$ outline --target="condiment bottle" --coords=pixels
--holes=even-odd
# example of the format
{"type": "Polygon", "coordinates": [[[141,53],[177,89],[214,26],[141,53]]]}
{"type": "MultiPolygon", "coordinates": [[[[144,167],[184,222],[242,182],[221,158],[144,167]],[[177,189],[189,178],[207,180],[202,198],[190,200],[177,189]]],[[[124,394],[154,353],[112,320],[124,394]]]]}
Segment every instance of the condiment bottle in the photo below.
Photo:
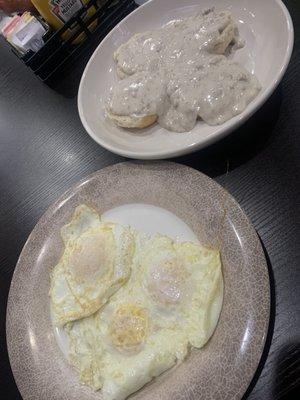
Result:
{"type": "MultiPolygon", "coordinates": [[[[40,14],[49,24],[53,29],[58,30],[85,4],[90,0],[32,0],[33,5],[34,5],[40,14]]],[[[62,37],[65,40],[69,38],[76,30],[75,26],[71,26],[62,37]]],[[[91,6],[82,19],[85,20],[92,16],[96,11],[95,7],[91,6]]],[[[72,43],[77,44],[81,42],[85,38],[85,34],[81,33],[72,43]]],[[[93,30],[97,25],[97,19],[89,25],[89,29],[93,30]]]]}

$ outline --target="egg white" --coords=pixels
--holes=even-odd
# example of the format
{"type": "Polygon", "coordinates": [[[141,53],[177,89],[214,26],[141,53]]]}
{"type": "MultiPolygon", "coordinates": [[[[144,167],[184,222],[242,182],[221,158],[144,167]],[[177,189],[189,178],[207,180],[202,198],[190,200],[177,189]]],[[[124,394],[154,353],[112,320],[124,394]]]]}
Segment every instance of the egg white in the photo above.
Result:
{"type": "Polygon", "coordinates": [[[132,257],[134,250],[134,240],[130,229],[116,224],[106,222],[102,223],[97,212],[85,205],[80,205],[76,209],[71,222],[62,228],[61,234],[65,247],[63,254],[59,262],[54,268],[51,274],[50,292],[52,317],[55,325],[61,326],[68,322],[88,316],[97,311],[121,285],[125,283],[130,274],[130,267],[132,263],[132,257]]]}
{"type": "Polygon", "coordinates": [[[96,390],[101,388],[105,400],[121,400],[142,387],[153,378],[180,362],[187,356],[190,346],[201,348],[212,335],[218,320],[221,308],[223,295],[223,284],[219,252],[191,242],[177,242],[165,236],[158,235],[153,238],[135,232],[135,251],[129,280],[114,293],[106,304],[93,316],[68,324],[66,330],[70,342],[69,353],[70,361],[78,372],[81,381],[96,390]]]}

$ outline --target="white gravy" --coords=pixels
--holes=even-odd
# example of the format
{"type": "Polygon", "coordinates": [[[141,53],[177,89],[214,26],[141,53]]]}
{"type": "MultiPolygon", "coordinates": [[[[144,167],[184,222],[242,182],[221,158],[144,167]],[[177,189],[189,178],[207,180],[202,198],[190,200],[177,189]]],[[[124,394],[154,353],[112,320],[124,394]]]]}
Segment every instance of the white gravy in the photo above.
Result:
{"type": "Polygon", "coordinates": [[[216,13],[213,8],[197,14],[187,19],[172,21],[159,29],[137,34],[119,48],[114,55],[119,75],[122,79],[113,87],[107,108],[114,114],[125,116],[139,116],[156,114],[160,125],[169,130],[179,132],[189,131],[193,128],[198,117],[211,125],[221,124],[243,111],[246,107],[256,96],[261,88],[257,78],[240,65],[227,58],[232,50],[243,46],[240,40],[237,27],[231,15],[228,11],[216,13]]]}

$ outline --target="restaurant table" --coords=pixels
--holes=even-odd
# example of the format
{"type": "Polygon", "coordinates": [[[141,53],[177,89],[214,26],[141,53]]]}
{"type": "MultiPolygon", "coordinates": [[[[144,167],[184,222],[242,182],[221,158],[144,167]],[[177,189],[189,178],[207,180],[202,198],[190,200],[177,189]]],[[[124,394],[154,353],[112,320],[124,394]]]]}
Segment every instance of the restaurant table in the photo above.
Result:
{"type": "MultiPolygon", "coordinates": [[[[258,112],[239,129],[221,141],[201,151],[173,160],[192,167],[210,176],[227,189],[240,204],[256,229],[264,248],[269,268],[271,288],[271,308],[270,325],[265,348],[257,371],[243,399],[275,400],[291,398],[299,392],[300,386],[300,67],[300,0],[287,0],[286,4],[291,14],[295,29],[295,47],[290,64],[282,82],[272,96],[258,112]]],[[[102,148],[89,137],[82,126],[77,112],[76,95],[80,76],[87,58],[83,57],[78,64],[76,73],[61,76],[56,87],[50,88],[43,83],[17,59],[5,42],[1,40],[0,45],[0,269],[0,311],[1,331],[0,354],[0,398],[7,400],[21,399],[10,369],[5,340],[5,324],[6,304],[10,283],[18,257],[28,236],[42,214],[64,191],[83,177],[106,166],[126,160],[102,148]]]]}

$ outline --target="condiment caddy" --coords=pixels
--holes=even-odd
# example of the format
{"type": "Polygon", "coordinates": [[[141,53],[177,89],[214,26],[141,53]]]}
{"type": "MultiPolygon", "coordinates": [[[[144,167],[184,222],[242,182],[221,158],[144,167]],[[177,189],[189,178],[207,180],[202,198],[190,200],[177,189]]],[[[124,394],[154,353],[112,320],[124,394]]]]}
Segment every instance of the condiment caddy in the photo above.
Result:
{"type": "MultiPolygon", "coordinates": [[[[136,2],[132,0],[121,0],[105,1],[93,0],[79,1],[83,6],[76,11],[71,18],[68,16],[65,23],[62,13],[68,11],[57,8],[55,10],[60,19],[60,23],[56,22],[53,16],[47,14],[47,10],[43,9],[41,5],[46,2],[36,0],[32,2],[43,16],[37,18],[45,29],[45,33],[42,38],[44,44],[39,50],[35,51],[30,49],[24,53],[12,46],[12,50],[20,60],[24,62],[41,80],[51,86],[59,78],[63,71],[74,67],[81,55],[93,48],[100,42],[113,27],[138,6],[136,2]]],[[[59,0],[51,0],[52,6],[59,5],[59,0]]]]}

